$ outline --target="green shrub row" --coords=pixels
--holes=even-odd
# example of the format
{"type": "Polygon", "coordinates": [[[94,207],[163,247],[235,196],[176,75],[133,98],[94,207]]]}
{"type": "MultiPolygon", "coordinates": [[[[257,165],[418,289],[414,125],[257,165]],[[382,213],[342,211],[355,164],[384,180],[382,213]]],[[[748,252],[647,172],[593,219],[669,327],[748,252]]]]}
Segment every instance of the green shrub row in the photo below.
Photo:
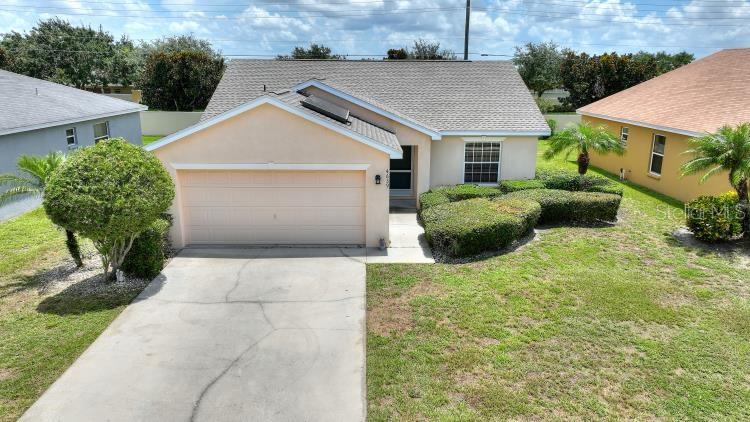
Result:
{"type": "Polygon", "coordinates": [[[554,189],[531,189],[512,192],[501,198],[534,200],[541,205],[541,216],[539,220],[540,224],[575,223],[590,223],[600,221],[615,222],[621,200],[621,196],[614,194],[595,192],[576,192],[554,189]]]}
{"type": "Polygon", "coordinates": [[[529,232],[534,227],[542,210],[538,203],[530,200],[500,198],[493,200],[485,198],[474,198],[466,200],[435,205],[422,211],[422,219],[427,240],[435,250],[453,257],[460,257],[478,254],[482,252],[501,249],[508,246],[525,233],[529,232]]]}
{"type": "Polygon", "coordinates": [[[622,196],[623,192],[622,186],[616,182],[602,176],[592,174],[580,175],[575,171],[562,169],[538,169],[536,175],[536,179],[540,180],[544,184],[544,188],[572,191],[597,192],[616,194],[622,196]]]}
{"type": "Polygon", "coordinates": [[[165,260],[170,248],[169,236],[168,235],[171,224],[171,216],[166,216],[156,220],[144,231],[139,234],[134,241],[123,262],[121,268],[124,272],[132,276],[144,279],[151,279],[157,276],[163,268],[165,260]]]}
{"type": "Polygon", "coordinates": [[[475,198],[489,198],[502,195],[503,193],[498,186],[484,186],[472,184],[460,184],[462,185],[438,187],[420,195],[419,200],[421,209],[425,209],[435,205],[475,198]]]}
{"type": "Polygon", "coordinates": [[[737,194],[732,192],[717,196],[701,196],[685,204],[686,224],[696,238],[708,242],[718,242],[730,240],[742,234],[742,221],[743,213],[740,206],[737,194]]]}
{"type": "Polygon", "coordinates": [[[499,187],[502,192],[507,193],[523,190],[536,189],[542,189],[546,188],[544,182],[538,179],[530,179],[526,180],[509,180],[500,182],[499,187]]]}

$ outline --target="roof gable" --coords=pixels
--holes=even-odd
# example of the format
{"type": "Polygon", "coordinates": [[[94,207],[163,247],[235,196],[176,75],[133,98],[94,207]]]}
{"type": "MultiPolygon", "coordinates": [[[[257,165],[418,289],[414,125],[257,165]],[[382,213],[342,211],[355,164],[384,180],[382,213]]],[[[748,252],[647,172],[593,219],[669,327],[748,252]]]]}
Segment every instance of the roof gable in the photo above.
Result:
{"type": "Polygon", "coordinates": [[[293,93],[287,93],[277,97],[266,95],[262,96],[226,112],[203,121],[161,139],[146,146],[146,150],[153,151],[221,122],[262,105],[267,104],[274,106],[304,119],[325,127],[338,133],[388,154],[392,158],[397,159],[402,157],[402,151],[395,136],[391,133],[358,119],[352,119],[351,127],[342,123],[318,114],[299,105],[299,94],[293,93]]]}

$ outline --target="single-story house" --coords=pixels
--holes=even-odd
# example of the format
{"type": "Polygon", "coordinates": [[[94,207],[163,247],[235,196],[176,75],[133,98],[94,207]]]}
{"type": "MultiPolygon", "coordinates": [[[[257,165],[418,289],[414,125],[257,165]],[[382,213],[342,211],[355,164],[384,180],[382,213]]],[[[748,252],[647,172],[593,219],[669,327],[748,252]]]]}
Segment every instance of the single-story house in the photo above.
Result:
{"type": "Polygon", "coordinates": [[[141,144],[141,130],[139,113],[148,108],[141,105],[6,71],[0,69],[0,156],[0,173],[12,172],[16,171],[16,160],[21,155],[42,155],[58,151],[64,152],[82,146],[90,145],[101,139],[112,137],[123,137],[134,143],[141,144]]]}
{"type": "Polygon", "coordinates": [[[723,50],[667,73],[578,109],[583,121],[596,125],[604,125],[626,145],[625,156],[591,154],[591,163],[641,185],[685,202],[701,195],[714,195],[732,190],[726,174],[715,175],[702,184],[698,182],[702,175],[680,176],[680,167],[693,156],[683,153],[690,149],[688,139],[714,132],[722,126],[750,122],[750,48],[723,50]]]}
{"type": "Polygon", "coordinates": [[[209,244],[324,244],[377,246],[389,243],[389,200],[395,198],[414,200],[419,194],[437,186],[465,183],[494,184],[501,179],[534,178],[538,136],[549,135],[549,128],[511,61],[321,61],[231,60],[199,123],[146,146],[162,161],[174,179],[177,190],[172,212],[174,219],[172,235],[175,246],[209,244]]]}

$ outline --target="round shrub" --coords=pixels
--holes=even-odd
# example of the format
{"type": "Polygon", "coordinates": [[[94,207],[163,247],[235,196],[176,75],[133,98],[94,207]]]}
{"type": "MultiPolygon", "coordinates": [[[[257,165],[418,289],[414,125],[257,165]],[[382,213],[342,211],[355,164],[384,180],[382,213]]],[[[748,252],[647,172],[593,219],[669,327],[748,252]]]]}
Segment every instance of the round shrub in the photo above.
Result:
{"type": "Polygon", "coordinates": [[[493,201],[485,198],[476,198],[467,200],[437,205],[425,210],[422,215],[426,238],[434,249],[452,257],[471,256],[487,251],[497,250],[508,246],[525,233],[531,230],[539,217],[541,209],[537,202],[520,199],[497,199],[493,201]]]}
{"type": "Polygon", "coordinates": [[[74,152],[51,177],[45,189],[44,207],[47,214],[54,223],[92,240],[102,258],[105,276],[112,270],[118,269],[137,235],[148,228],[170,205],[174,196],[174,187],[171,178],[160,162],[153,154],[120,138],[102,141],[74,152]]]}
{"type": "Polygon", "coordinates": [[[547,189],[534,189],[512,192],[501,198],[516,198],[537,201],[541,206],[541,215],[538,223],[545,224],[553,224],[573,222],[584,223],[590,223],[600,221],[615,221],[621,200],[619,195],[595,192],[572,192],[563,190],[547,189]]]}
{"type": "Polygon", "coordinates": [[[591,174],[587,174],[582,176],[573,170],[561,169],[537,169],[536,178],[542,182],[545,188],[573,191],[599,192],[616,194],[622,196],[623,192],[622,186],[616,182],[602,176],[591,174]]]}
{"type": "Polygon", "coordinates": [[[527,180],[512,180],[500,181],[499,186],[500,190],[505,193],[513,192],[522,190],[535,189],[544,189],[545,187],[544,183],[540,180],[536,179],[531,179],[527,180]]]}
{"type": "Polygon", "coordinates": [[[728,241],[742,234],[742,221],[743,213],[740,206],[737,194],[732,192],[717,196],[701,196],[685,204],[686,218],[686,224],[696,238],[708,242],[728,241]]]}
{"type": "Polygon", "coordinates": [[[121,266],[123,271],[135,277],[146,279],[151,279],[157,276],[163,268],[166,257],[165,252],[169,247],[168,232],[171,224],[169,220],[162,218],[158,218],[145,230],[136,237],[121,266]]]}
{"type": "Polygon", "coordinates": [[[423,211],[433,206],[442,204],[450,202],[449,198],[440,191],[429,191],[419,195],[420,210],[423,211]]]}

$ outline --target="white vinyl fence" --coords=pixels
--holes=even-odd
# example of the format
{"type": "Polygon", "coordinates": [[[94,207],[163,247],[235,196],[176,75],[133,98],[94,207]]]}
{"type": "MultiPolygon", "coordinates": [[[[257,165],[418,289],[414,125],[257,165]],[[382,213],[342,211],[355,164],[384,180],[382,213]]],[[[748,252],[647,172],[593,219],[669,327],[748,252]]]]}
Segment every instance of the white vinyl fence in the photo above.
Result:
{"type": "Polygon", "coordinates": [[[574,125],[581,122],[581,116],[577,114],[571,113],[547,113],[549,114],[544,114],[544,118],[548,120],[551,119],[556,121],[557,123],[555,130],[558,131],[574,125]]]}
{"type": "Polygon", "coordinates": [[[162,111],[145,111],[140,113],[141,126],[143,135],[168,135],[190,126],[198,122],[201,116],[202,112],[184,112],[162,111]]]}

